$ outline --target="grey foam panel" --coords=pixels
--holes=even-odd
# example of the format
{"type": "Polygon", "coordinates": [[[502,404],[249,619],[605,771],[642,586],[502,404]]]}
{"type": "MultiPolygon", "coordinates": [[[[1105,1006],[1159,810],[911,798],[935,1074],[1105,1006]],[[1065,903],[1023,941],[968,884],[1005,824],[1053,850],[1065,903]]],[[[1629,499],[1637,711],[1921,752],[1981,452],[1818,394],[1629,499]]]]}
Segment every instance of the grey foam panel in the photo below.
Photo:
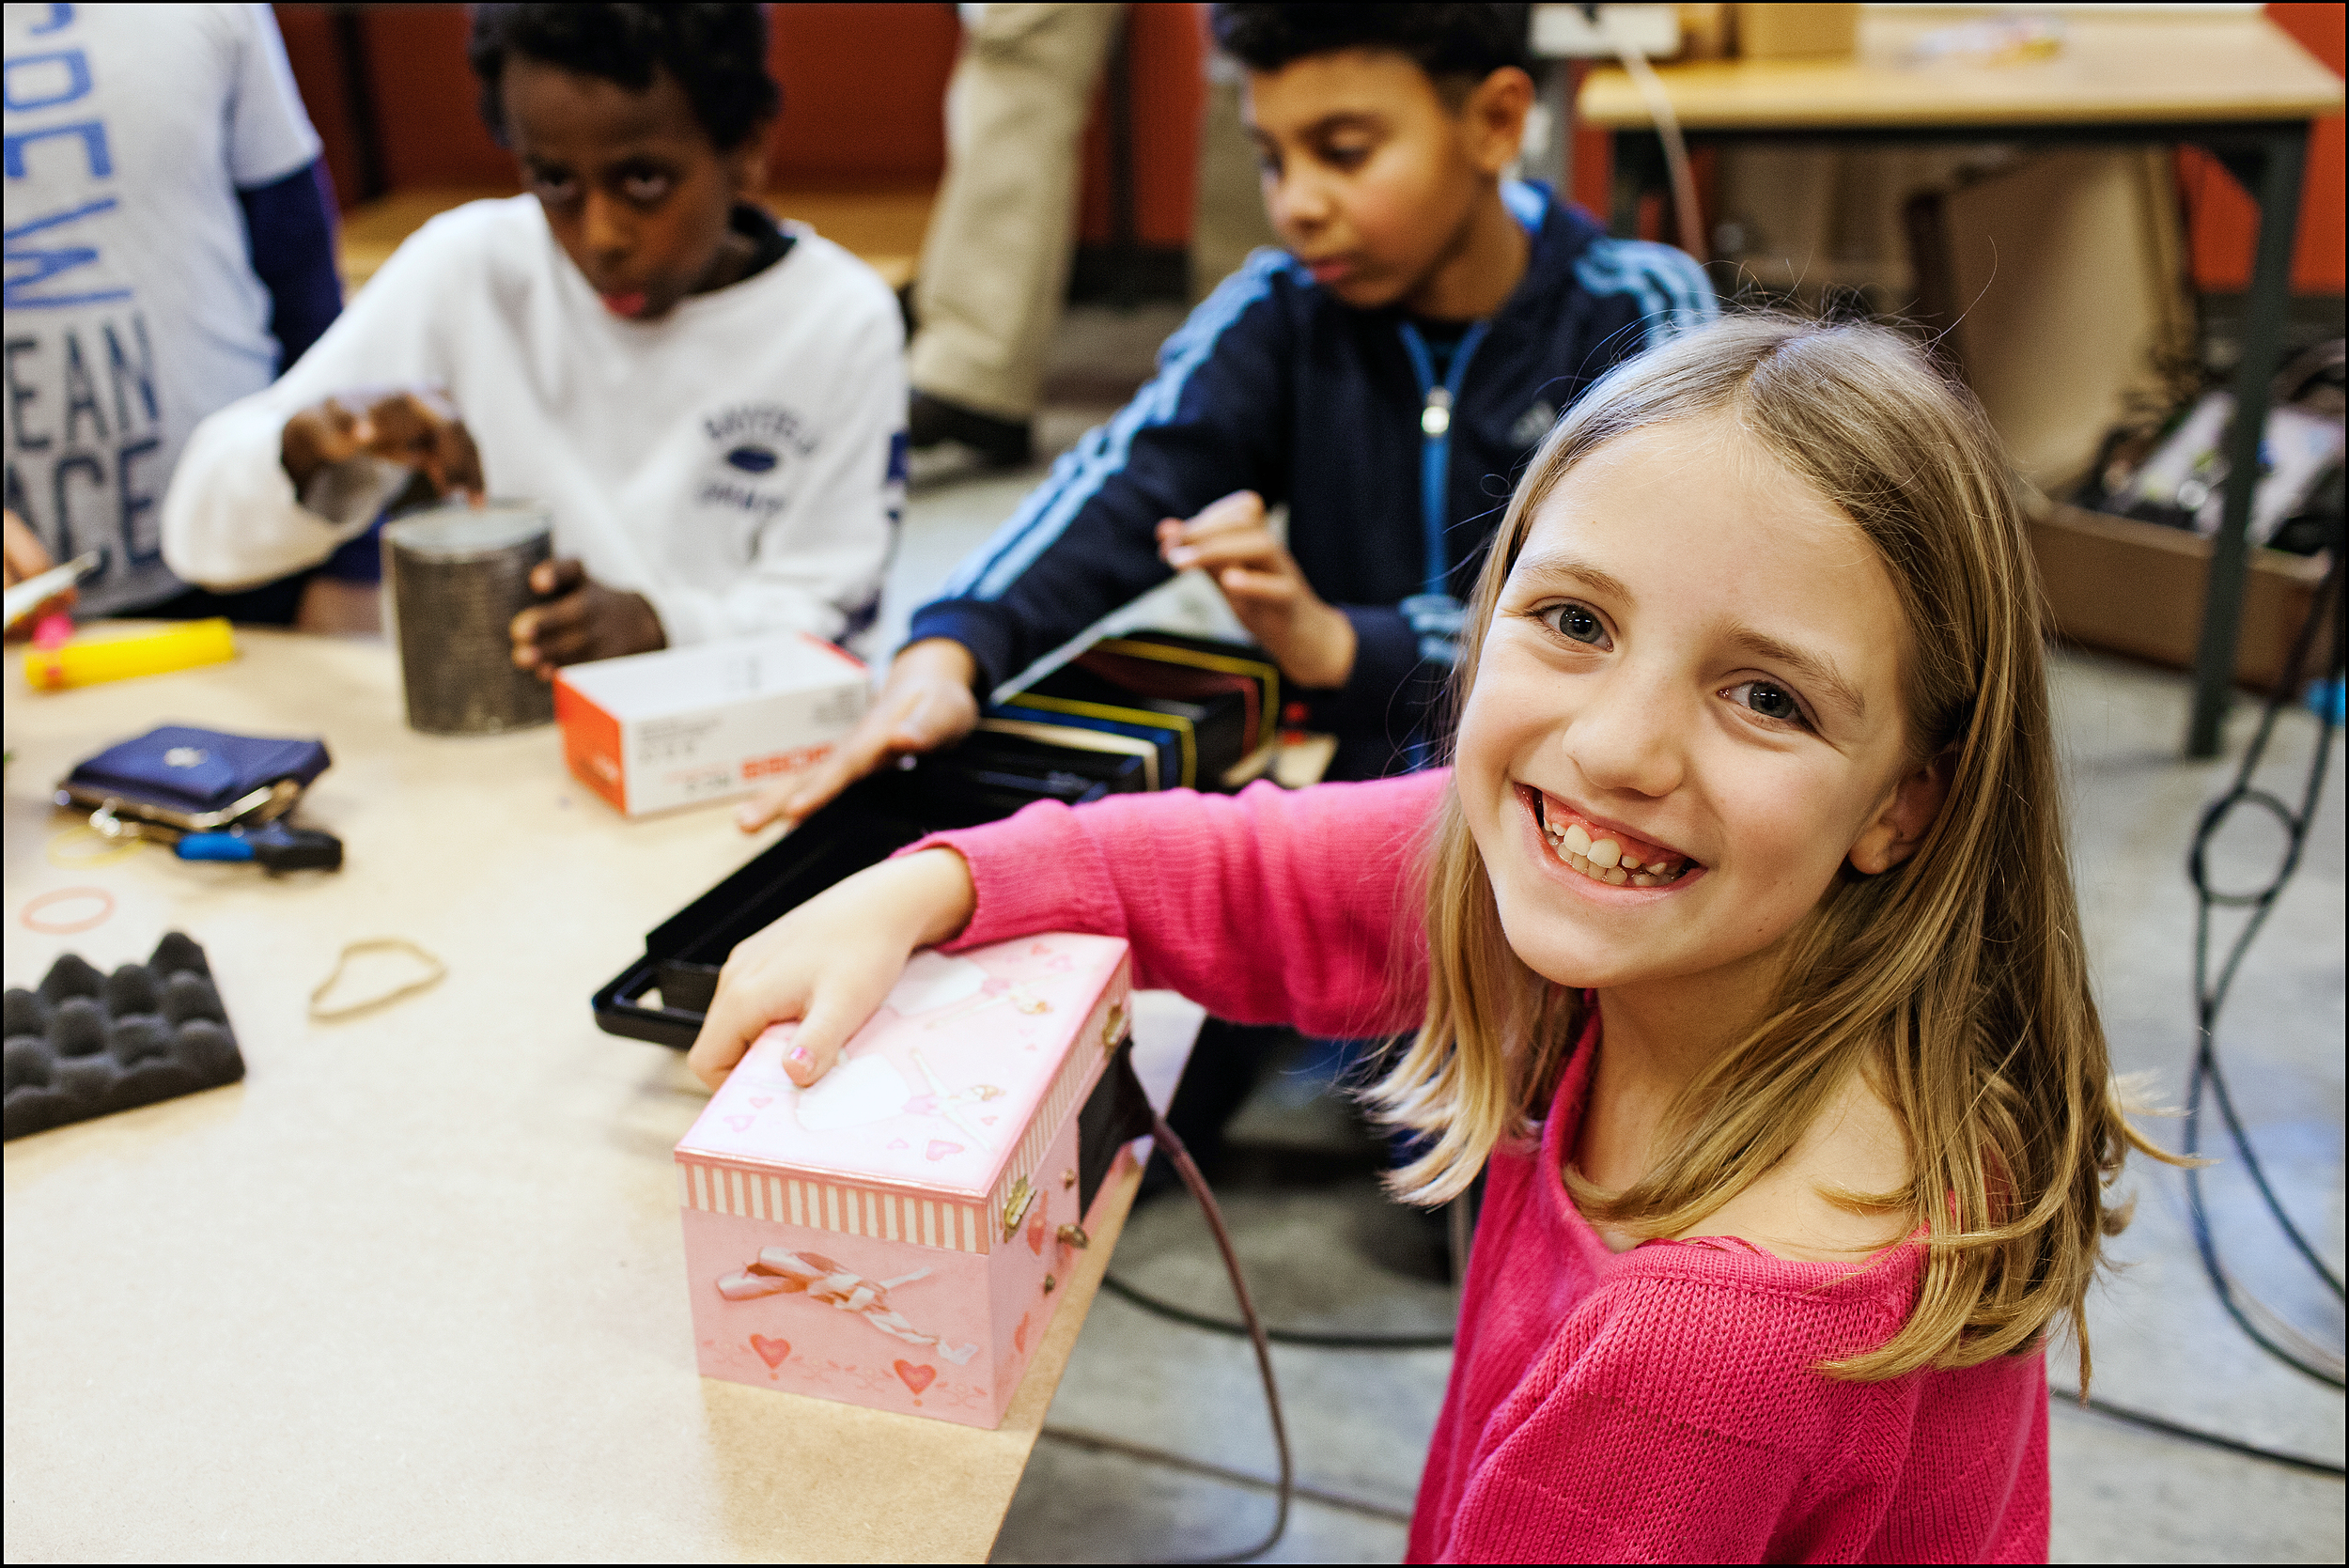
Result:
{"type": "Polygon", "coordinates": [[[202,950],[192,939],[177,931],[165,934],[146,964],[125,964],[107,975],[72,953],[57,958],[36,989],[9,988],[5,993],[5,1136],[7,1140],[239,1080],[245,1070],[202,950]]]}

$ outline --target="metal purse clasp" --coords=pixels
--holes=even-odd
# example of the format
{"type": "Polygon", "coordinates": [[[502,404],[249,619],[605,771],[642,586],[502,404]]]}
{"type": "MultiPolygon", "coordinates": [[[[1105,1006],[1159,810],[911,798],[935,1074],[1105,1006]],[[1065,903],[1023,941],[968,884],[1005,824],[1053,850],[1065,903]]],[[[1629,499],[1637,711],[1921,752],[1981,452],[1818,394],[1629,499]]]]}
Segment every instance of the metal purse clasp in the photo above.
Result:
{"type": "Polygon", "coordinates": [[[1003,1212],[1003,1238],[1007,1241],[1016,1235],[1020,1224],[1036,1195],[1028,1178],[1023,1176],[1016,1180],[1005,1198],[1003,1212]]]}

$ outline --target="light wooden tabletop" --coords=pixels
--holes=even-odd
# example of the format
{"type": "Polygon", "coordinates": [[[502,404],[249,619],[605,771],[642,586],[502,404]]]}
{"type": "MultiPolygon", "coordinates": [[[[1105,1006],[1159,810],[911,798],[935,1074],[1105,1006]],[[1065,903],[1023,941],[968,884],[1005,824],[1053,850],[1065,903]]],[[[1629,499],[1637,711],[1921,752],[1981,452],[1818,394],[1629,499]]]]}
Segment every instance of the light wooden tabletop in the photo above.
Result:
{"type": "MultiPolygon", "coordinates": [[[[863,191],[770,191],[758,198],[776,217],[806,223],[821,236],[844,246],[875,269],[893,290],[906,286],[914,274],[935,194],[931,188],[886,187],[863,191]]],[[[512,195],[511,188],[435,187],[399,191],[352,208],[343,214],[338,240],[341,272],[347,293],[355,293],[408,238],[431,218],[471,200],[512,195]]]]}
{"type": "Polygon", "coordinates": [[[489,738],[429,738],[405,728],[391,653],[383,644],[241,630],[236,662],[54,695],[33,695],[7,662],[6,981],[34,985],[63,950],[107,969],[146,957],[163,930],[183,928],[205,946],[250,1072],[241,1084],[36,1135],[5,1145],[7,1559],[348,1558],[982,1560],[992,1545],[1130,1202],[1139,1172],[1128,1160],[1106,1191],[1101,1224],[1003,1427],[994,1433],[705,1380],[695,1374],[671,1150],[707,1099],[677,1052],[598,1032],[589,995],[641,950],[642,933],[748,857],[724,804],[627,823],[566,775],[554,728],[489,738]],[[49,790],[82,756],[168,721],[259,735],[323,735],[334,757],[298,816],[346,840],[346,870],[271,880],[250,866],[182,862],[152,846],[107,865],[67,867],[49,790]],[[448,964],[438,987],[343,1023],[310,1023],[306,1000],[349,940],[381,935],[412,938],[448,964]],[[70,886],[103,889],[113,911],[76,936],[40,936],[21,918],[32,897],[70,886]]]}
{"type": "MultiPolygon", "coordinates": [[[[2263,17],[2160,21],[2083,18],[2077,9],[2066,12],[2064,44],[2051,58],[2003,65],[1914,62],[1910,51],[1921,35],[1968,20],[1943,12],[1920,20],[1863,11],[1859,55],[1847,60],[1701,61],[1657,66],[1681,126],[1688,131],[1857,130],[1931,126],[2009,128],[2052,125],[2241,122],[2314,117],[2342,112],[2343,82],[2263,17]]],[[[1577,116],[1593,129],[1642,130],[1651,120],[1641,92],[1619,67],[1592,71],[1577,101],[1577,116]]]]}

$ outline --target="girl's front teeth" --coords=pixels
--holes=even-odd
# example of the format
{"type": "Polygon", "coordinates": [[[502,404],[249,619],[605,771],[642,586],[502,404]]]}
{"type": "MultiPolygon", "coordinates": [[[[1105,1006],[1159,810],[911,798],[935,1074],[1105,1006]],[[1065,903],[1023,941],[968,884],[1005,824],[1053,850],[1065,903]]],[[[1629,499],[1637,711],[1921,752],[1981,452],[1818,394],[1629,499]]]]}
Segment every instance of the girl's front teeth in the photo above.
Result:
{"type": "Polygon", "coordinates": [[[1584,875],[1614,886],[1655,887],[1671,882],[1686,869],[1685,861],[1658,861],[1643,867],[1641,862],[1625,854],[1619,843],[1611,838],[1594,841],[1581,824],[1570,822],[1561,833],[1548,831],[1554,850],[1561,861],[1584,875]]]}

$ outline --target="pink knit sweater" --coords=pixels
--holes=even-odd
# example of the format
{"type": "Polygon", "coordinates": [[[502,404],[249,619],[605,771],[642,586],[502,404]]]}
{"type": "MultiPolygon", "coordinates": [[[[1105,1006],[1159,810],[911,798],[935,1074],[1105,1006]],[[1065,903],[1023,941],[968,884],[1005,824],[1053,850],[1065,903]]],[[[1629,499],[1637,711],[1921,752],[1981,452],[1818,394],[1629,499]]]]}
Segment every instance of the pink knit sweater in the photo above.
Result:
{"type": "MultiPolygon", "coordinates": [[[[1571,1204],[1561,1179],[1599,1044],[1595,1017],[1573,1056],[1538,1141],[1493,1155],[1466,1286],[1452,1374],[1420,1489],[1408,1548],[1415,1561],[2039,1561],[2047,1552],[2046,1382],[2039,1354],[1866,1385],[1828,1379],[1812,1368],[1889,1338],[1913,1301],[1922,1254],[1904,1246],[1860,1266],[1782,1260],[1735,1239],[1655,1242],[1614,1254],[1571,1204]]],[[[1132,943],[1139,985],[1173,987],[1235,1022],[1286,1022],[1317,1036],[1361,1036],[1412,1028],[1424,1003],[1425,960],[1408,859],[1448,779],[1429,774],[1289,793],[1257,784],[1236,799],[1178,792],[1116,799],[1079,810],[1039,803],[1001,824],[933,837],[965,855],[978,893],[974,918],[958,947],[1053,928],[1113,934],[1132,943]]]]}

